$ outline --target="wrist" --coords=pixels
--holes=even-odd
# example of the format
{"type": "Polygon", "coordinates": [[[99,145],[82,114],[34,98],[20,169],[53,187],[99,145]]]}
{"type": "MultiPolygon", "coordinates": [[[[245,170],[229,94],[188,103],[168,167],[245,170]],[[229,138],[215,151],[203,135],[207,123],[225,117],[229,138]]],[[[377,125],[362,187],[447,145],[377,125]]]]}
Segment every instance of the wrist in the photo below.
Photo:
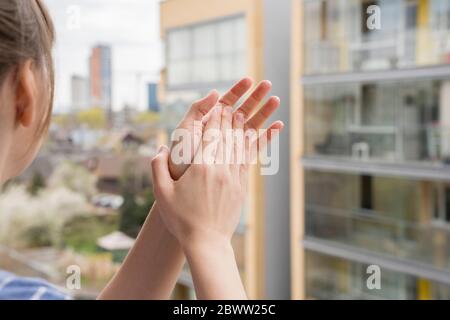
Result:
{"type": "Polygon", "coordinates": [[[187,257],[199,254],[203,254],[213,252],[220,254],[233,253],[233,249],[232,247],[230,238],[220,234],[212,233],[203,233],[194,235],[185,241],[182,246],[186,256],[187,257]]]}

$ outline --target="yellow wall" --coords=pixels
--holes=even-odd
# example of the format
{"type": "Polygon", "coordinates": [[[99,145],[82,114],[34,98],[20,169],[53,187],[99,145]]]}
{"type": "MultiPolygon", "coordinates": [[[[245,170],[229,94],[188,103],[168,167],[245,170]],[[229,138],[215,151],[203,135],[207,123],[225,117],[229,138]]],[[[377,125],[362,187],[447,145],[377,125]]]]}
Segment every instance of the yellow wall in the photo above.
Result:
{"type": "Polygon", "coordinates": [[[417,43],[416,47],[417,65],[425,65],[429,64],[434,63],[431,49],[433,44],[433,40],[430,33],[429,23],[430,9],[430,5],[429,0],[419,0],[418,4],[417,27],[417,43]]]}
{"type": "Polygon", "coordinates": [[[257,8],[259,1],[249,0],[174,0],[166,0],[161,3],[161,31],[163,38],[166,29],[180,27],[205,21],[213,20],[232,15],[243,13],[252,14],[257,8]]]}

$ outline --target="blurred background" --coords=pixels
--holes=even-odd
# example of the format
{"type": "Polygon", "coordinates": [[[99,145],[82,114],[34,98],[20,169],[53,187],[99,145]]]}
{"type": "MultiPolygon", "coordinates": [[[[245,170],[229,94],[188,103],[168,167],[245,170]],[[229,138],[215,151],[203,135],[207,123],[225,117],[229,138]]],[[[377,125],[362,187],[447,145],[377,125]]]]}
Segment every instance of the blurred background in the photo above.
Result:
{"type": "MultiPolygon", "coordinates": [[[[190,104],[214,88],[223,93],[244,75],[259,81],[267,78],[273,82],[273,94],[281,97],[282,106],[273,117],[285,121],[287,129],[280,138],[278,175],[261,176],[256,166],[250,176],[250,192],[233,244],[244,284],[250,298],[290,299],[450,299],[450,0],[97,0],[45,0],[56,23],[58,36],[55,54],[57,88],[52,125],[44,147],[30,168],[20,177],[4,185],[0,194],[0,268],[25,276],[43,277],[65,289],[68,265],[79,265],[82,273],[82,289],[68,292],[78,299],[94,299],[123,261],[154,201],[149,163],[159,145],[169,141],[170,134],[190,104]],[[366,283],[370,264],[381,269],[381,289],[370,290],[366,283]],[[380,24],[374,28],[366,22],[375,16],[380,24]]],[[[176,299],[196,298],[187,265],[172,296],[176,299]]]]}

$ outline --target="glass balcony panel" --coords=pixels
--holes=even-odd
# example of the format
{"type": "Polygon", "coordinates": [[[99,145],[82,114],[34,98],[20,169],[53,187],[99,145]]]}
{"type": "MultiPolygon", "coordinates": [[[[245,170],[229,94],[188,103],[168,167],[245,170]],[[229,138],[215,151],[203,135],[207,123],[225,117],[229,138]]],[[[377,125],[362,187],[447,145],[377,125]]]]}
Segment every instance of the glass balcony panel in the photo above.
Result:
{"type": "Polygon", "coordinates": [[[445,300],[450,298],[450,286],[438,283],[425,279],[415,277],[382,268],[381,289],[377,290],[372,290],[368,289],[366,283],[368,275],[367,270],[368,265],[317,253],[310,251],[306,251],[306,296],[310,299],[339,299],[343,300],[354,299],[374,300],[379,299],[430,299],[445,300]]]}
{"type": "Polygon", "coordinates": [[[429,165],[437,163],[446,164],[450,161],[450,86],[450,79],[436,80],[406,81],[401,83],[392,81],[370,84],[342,84],[305,87],[305,155],[310,156],[321,156],[346,158],[356,160],[371,160],[379,162],[420,164],[429,165]]]}
{"type": "MultiPolygon", "coordinates": [[[[355,175],[336,174],[307,171],[305,176],[306,188],[305,230],[306,236],[340,243],[387,255],[416,261],[428,264],[440,269],[450,270],[450,225],[445,216],[446,209],[439,208],[432,200],[438,186],[434,183],[413,181],[392,178],[370,177],[366,178],[355,175]],[[437,222],[436,217],[431,216],[434,210],[441,210],[441,223],[437,222]]],[[[446,206],[446,197],[441,197],[443,206],[446,206]]]]}
{"type": "Polygon", "coordinates": [[[450,7],[447,1],[433,0],[420,2],[413,2],[405,0],[380,0],[375,3],[380,8],[381,20],[380,28],[369,28],[367,22],[370,16],[367,12],[367,8],[372,3],[361,0],[342,1],[330,0],[318,1],[306,1],[304,7],[305,16],[304,33],[305,71],[306,75],[346,72],[358,72],[395,69],[446,64],[450,62],[450,7]]]}

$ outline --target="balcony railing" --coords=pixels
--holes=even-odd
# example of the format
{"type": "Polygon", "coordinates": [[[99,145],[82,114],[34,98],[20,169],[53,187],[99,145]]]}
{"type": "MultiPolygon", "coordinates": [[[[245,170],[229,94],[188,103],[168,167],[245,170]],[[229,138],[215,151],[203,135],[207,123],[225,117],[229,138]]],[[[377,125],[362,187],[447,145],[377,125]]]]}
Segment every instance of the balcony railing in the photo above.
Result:
{"type": "Polygon", "coordinates": [[[450,30],[415,29],[406,31],[389,32],[374,31],[366,35],[361,35],[356,39],[341,37],[318,41],[306,41],[304,45],[305,53],[305,74],[317,74],[397,69],[450,63],[450,30]]]}
{"type": "Polygon", "coordinates": [[[429,221],[420,223],[416,222],[411,222],[390,217],[385,213],[366,210],[358,210],[348,211],[311,205],[307,205],[305,216],[306,223],[305,228],[306,236],[337,242],[395,257],[426,263],[438,269],[450,270],[450,226],[445,226],[429,221]]]}
{"type": "Polygon", "coordinates": [[[309,123],[307,127],[305,136],[306,142],[306,156],[329,156],[344,159],[393,163],[405,163],[421,165],[444,164],[450,163],[450,127],[432,124],[421,126],[408,123],[409,127],[404,128],[393,126],[345,126],[341,129],[327,132],[322,126],[319,131],[319,124],[309,123]]]}

